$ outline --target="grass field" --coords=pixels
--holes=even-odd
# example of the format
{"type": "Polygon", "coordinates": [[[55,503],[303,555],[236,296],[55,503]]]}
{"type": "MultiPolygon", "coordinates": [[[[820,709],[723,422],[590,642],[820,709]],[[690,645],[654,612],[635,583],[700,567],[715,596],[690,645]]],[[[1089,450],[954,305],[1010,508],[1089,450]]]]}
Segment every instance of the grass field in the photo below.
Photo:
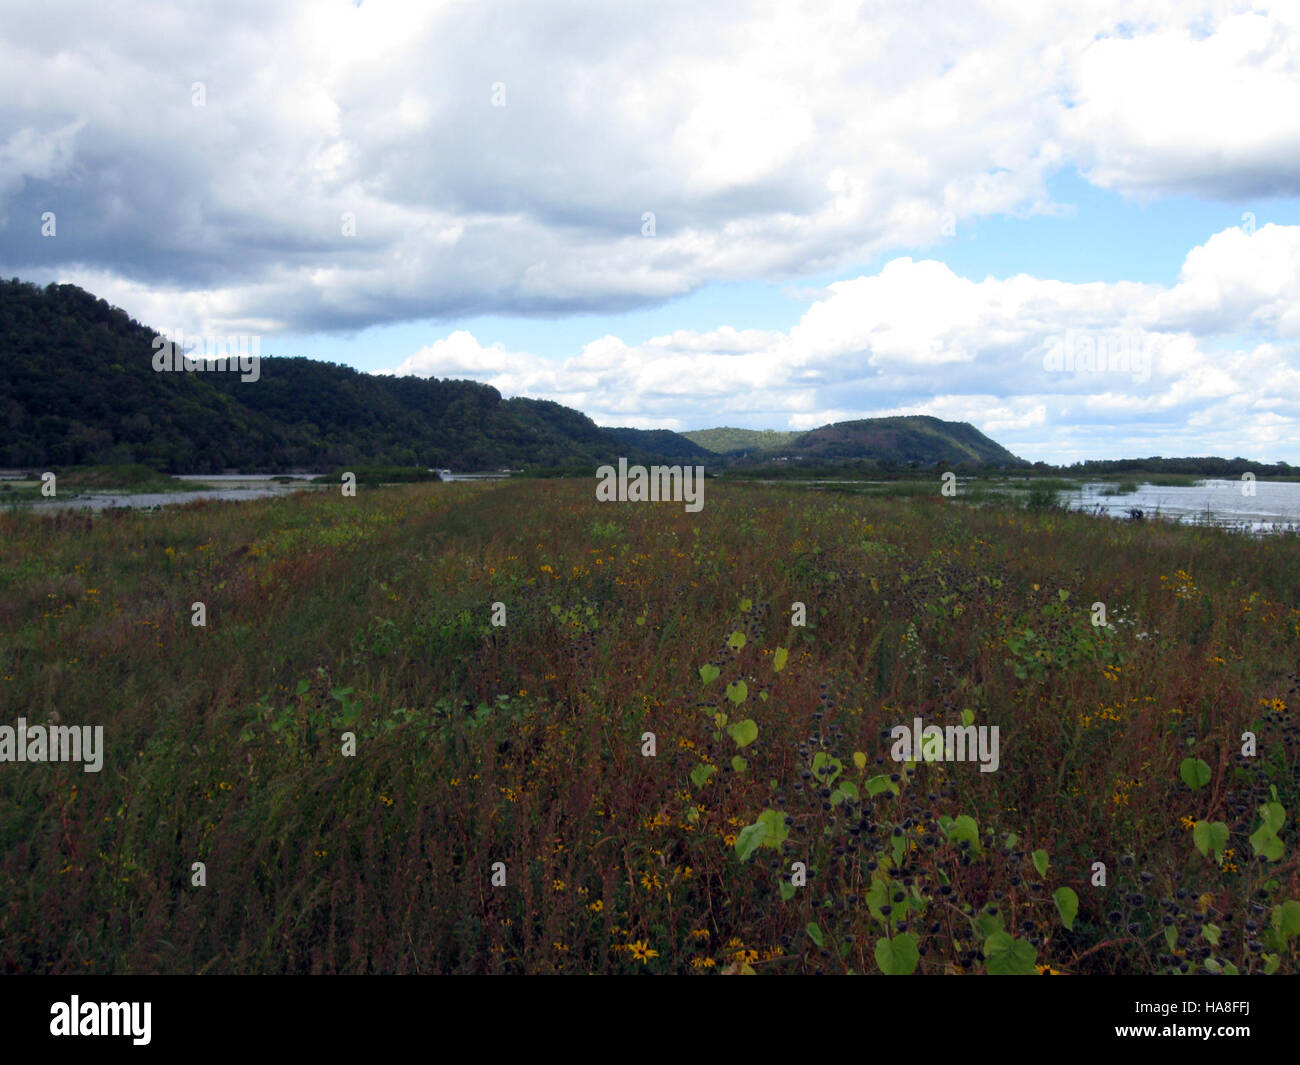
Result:
{"type": "Polygon", "coordinates": [[[0,514],[0,722],[104,725],[106,756],[98,774],[73,763],[0,763],[0,970],[10,972],[1031,972],[1297,971],[1300,870],[1294,827],[1300,796],[1300,541],[1002,506],[970,507],[935,493],[895,499],[712,481],[701,513],[676,504],[597,504],[590,481],[522,480],[492,484],[417,484],[104,516],[0,514]],[[894,761],[888,729],[913,722],[1000,728],[1000,764],[894,761]]]}

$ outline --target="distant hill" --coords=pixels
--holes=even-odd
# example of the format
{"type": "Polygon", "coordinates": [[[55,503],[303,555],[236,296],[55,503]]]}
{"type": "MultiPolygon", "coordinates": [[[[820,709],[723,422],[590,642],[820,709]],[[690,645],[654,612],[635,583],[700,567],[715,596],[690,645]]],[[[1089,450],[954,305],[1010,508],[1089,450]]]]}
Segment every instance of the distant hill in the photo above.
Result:
{"type": "Polygon", "coordinates": [[[680,435],[711,452],[721,455],[761,451],[784,447],[800,435],[798,432],[781,431],[768,429],[758,430],[727,427],[689,431],[680,435]]]}
{"type": "Polygon", "coordinates": [[[1020,466],[1026,463],[968,423],[947,421],[930,416],[915,415],[856,420],[835,423],[801,434],[783,448],[783,453],[811,461],[866,459],[897,465],[934,463],[1020,466]]]}
{"type": "Polygon", "coordinates": [[[505,400],[495,388],[475,382],[372,375],[345,366],[298,357],[261,357],[257,381],[241,381],[239,372],[158,372],[154,367],[156,332],[74,285],[38,286],[16,280],[0,282],[0,467],[36,468],[139,463],[167,473],[211,473],[229,469],[276,471],[297,468],[322,472],[355,465],[451,468],[460,471],[539,467],[577,469],[616,461],[748,468],[786,458],[783,469],[838,463],[1020,465],[1024,463],[969,424],[916,415],[843,422],[802,433],[720,427],[680,434],[666,430],[602,429],[583,413],[549,401],[521,398],[505,400]]]}
{"type": "Polygon", "coordinates": [[[925,415],[906,415],[895,417],[869,417],[855,421],[841,421],[796,435],[777,449],[735,460],[736,466],[745,467],[778,462],[782,459],[805,466],[831,466],[842,463],[866,463],[878,466],[931,466],[936,463],[1018,467],[1028,464],[965,421],[949,421],[925,415]]]}
{"type": "Polygon", "coordinates": [[[506,467],[599,465],[626,454],[632,461],[658,461],[661,456],[628,447],[630,443],[597,427],[586,415],[553,402],[520,398],[504,400],[496,389],[476,382],[369,375],[344,366],[302,358],[261,358],[259,381],[242,382],[236,372],[156,372],[153,366],[155,331],[74,285],[44,286],[0,280],[0,467],[30,467],[138,462],[169,473],[212,473],[228,468],[273,471],[296,468],[322,471],[357,463],[479,470],[506,467]]]}
{"type": "Polygon", "coordinates": [[[1020,466],[1026,463],[968,423],[947,421],[929,416],[914,415],[837,422],[806,432],[743,429],[727,427],[692,431],[680,435],[729,458],[734,466],[744,467],[770,464],[780,461],[824,465],[855,461],[887,466],[927,465],[935,463],[1020,466]]]}
{"type": "Polygon", "coordinates": [[[701,464],[708,460],[717,460],[719,455],[687,437],[669,430],[644,430],[632,428],[607,428],[603,430],[630,446],[671,459],[701,464]]]}

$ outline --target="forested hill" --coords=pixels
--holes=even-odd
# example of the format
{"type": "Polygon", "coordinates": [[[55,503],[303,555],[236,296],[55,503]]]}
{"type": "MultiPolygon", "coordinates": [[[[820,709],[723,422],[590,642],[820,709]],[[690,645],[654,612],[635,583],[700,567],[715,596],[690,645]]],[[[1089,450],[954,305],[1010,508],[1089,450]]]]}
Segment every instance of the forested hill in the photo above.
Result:
{"type": "Polygon", "coordinates": [[[728,427],[719,427],[685,432],[681,435],[707,450],[720,454],[756,453],[764,451],[777,451],[781,448],[787,446],[801,435],[798,431],[758,430],[728,427]]]}
{"type": "Polygon", "coordinates": [[[781,449],[782,453],[808,460],[833,461],[866,457],[895,464],[966,463],[975,466],[1022,466],[1028,464],[968,423],[949,421],[922,415],[907,415],[838,422],[802,434],[781,449]]]}
{"type": "Polygon", "coordinates": [[[691,440],[686,435],[667,430],[646,430],[619,427],[615,428],[606,427],[606,431],[614,435],[630,448],[639,448],[678,462],[705,463],[712,465],[717,463],[719,455],[691,440]]]}
{"type": "Polygon", "coordinates": [[[658,457],[608,433],[579,412],[545,400],[503,399],[496,389],[476,382],[368,375],[344,366],[301,358],[261,358],[259,381],[241,382],[239,372],[157,372],[153,366],[156,332],[73,284],[42,287],[16,280],[0,282],[0,466],[11,467],[139,462],[172,473],[209,473],[231,468],[270,471],[298,468],[326,470],[348,463],[445,467],[461,470],[600,464],[624,455],[633,461],[655,461],[658,457]]]}
{"type": "Polygon", "coordinates": [[[137,463],[170,473],[212,473],[227,469],[278,471],[296,468],[323,471],[350,465],[447,467],[462,471],[539,467],[592,467],[626,457],[631,463],[692,463],[710,467],[833,464],[855,461],[917,466],[939,462],[1015,466],[1023,462],[967,423],[915,416],[843,422],[802,433],[713,430],[686,436],[665,430],[603,429],[580,412],[549,401],[520,398],[504,400],[496,389],[476,382],[365,374],[349,367],[298,357],[261,357],[256,380],[242,380],[239,370],[162,373],[155,368],[157,332],[74,285],[38,286],[16,280],[0,282],[0,467],[26,468],[137,463]],[[713,450],[744,448],[723,457],[713,450]]]}

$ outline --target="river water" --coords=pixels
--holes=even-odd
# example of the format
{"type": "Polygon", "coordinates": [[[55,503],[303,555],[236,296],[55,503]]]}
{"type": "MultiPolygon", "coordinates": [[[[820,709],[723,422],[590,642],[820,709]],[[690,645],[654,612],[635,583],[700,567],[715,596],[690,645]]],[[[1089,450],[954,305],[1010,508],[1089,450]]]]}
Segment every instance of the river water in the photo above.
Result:
{"type": "MultiPolygon", "coordinates": [[[[19,504],[22,508],[37,511],[68,510],[86,510],[98,512],[113,508],[146,509],[207,499],[230,500],[236,501],[281,496],[301,490],[317,491],[326,488],[338,489],[336,484],[309,484],[315,473],[278,475],[293,478],[291,483],[273,480],[274,475],[264,474],[177,475],[175,479],[205,486],[194,490],[163,493],[143,493],[87,491],[61,499],[42,500],[19,504]]],[[[504,479],[505,474],[447,474],[440,479],[450,482],[464,482],[504,479]]],[[[0,471],[0,479],[10,479],[22,471],[0,471]]]]}
{"type": "Polygon", "coordinates": [[[315,490],[324,487],[308,484],[312,474],[290,475],[295,479],[289,483],[271,480],[272,475],[179,475],[177,479],[211,487],[186,491],[159,493],[137,493],[89,491],[63,499],[57,498],[20,504],[21,508],[39,512],[58,510],[86,510],[97,512],[113,508],[144,508],[181,504],[204,499],[241,500],[282,496],[294,491],[315,490]]]}
{"type": "Polygon", "coordinates": [[[1081,490],[1060,492],[1057,499],[1069,508],[1118,517],[1128,517],[1132,510],[1142,510],[1144,518],[1163,518],[1185,523],[1205,523],[1252,532],[1273,532],[1293,528],[1300,530],[1300,482],[1256,482],[1247,485],[1238,479],[1209,479],[1187,487],[1163,487],[1140,483],[1138,491],[1120,495],[1102,495],[1102,490],[1115,486],[1102,482],[1086,483],[1081,490]],[[1253,487],[1253,496],[1243,492],[1253,487]]]}

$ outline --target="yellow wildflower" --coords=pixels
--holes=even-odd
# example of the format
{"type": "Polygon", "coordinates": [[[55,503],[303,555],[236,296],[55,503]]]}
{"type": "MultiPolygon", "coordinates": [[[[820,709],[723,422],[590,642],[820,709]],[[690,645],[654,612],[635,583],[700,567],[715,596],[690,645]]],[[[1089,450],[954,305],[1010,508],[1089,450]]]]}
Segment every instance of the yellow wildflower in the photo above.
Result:
{"type": "Polygon", "coordinates": [[[625,945],[625,949],[631,952],[633,961],[641,961],[644,965],[651,958],[658,956],[658,952],[649,948],[647,942],[642,940],[638,940],[625,945]]]}

